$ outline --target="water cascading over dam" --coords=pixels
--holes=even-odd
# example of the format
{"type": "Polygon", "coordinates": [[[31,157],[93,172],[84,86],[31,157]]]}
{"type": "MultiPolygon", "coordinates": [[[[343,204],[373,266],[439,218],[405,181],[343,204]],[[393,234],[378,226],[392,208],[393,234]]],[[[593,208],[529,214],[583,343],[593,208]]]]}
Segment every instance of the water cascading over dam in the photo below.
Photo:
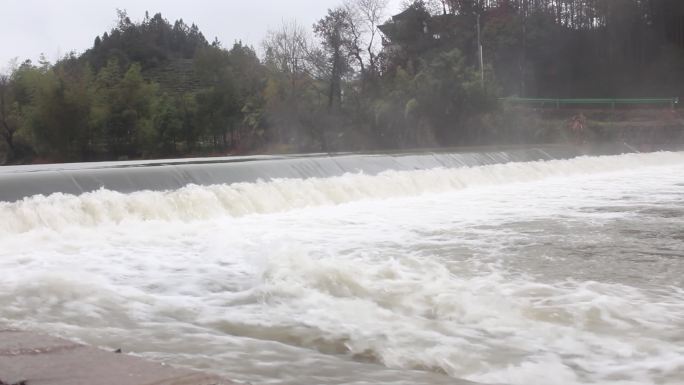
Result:
{"type": "Polygon", "coordinates": [[[570,146],[468,152],[243,158],[9,167],[0,169],[0,326],[42,331],[109,348],[121,348],[154,360],[215,372],[235,380],[259,384],[451,384],[467,381],[490,384],[682,384],[684,365],[684,152],[633,153],[628,147],[600,148],[587,153],[570,146]]]}

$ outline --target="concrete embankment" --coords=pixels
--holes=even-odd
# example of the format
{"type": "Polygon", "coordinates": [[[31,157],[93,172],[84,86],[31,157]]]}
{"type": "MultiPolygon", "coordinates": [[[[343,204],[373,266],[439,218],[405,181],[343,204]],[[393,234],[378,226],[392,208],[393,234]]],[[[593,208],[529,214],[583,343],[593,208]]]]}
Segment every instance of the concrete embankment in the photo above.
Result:
{"type": "Polygon", "coordinates": [[[137,357],[111,352],[49,336],[30,332],[11,330],[0,330],[0,385],[229,385],[234,383],[215,376],[193,371],[175,368],[160,363],[150,362],[137,357]]]}

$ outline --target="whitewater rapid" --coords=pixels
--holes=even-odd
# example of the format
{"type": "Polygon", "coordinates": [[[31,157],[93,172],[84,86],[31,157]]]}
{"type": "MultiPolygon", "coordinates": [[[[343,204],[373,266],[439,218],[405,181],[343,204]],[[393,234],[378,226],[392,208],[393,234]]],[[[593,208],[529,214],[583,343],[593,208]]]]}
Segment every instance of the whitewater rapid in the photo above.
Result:
{"type": "Polygon", "coordinates": [[[191,186],[167,192],[144,191],[128,194],[102,190],[77,196],[59,194],[0,204],[0,325],[46,331],[112,349],[117,348],[169,363],[217,372],[235,380],[261,384],[452,384],[459,379],[491,384],[684,384],[684,153],[664,152],[418,171],[387,171],[377,175],[349,174],[330,178],[286,179],[214,186],[191,186]]]}

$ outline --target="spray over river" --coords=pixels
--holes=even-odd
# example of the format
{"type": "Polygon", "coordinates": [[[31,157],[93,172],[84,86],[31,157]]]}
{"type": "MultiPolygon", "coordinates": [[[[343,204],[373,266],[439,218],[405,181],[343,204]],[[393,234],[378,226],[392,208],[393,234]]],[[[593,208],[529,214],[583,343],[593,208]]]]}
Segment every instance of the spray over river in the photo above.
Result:
{"type": "MultiPolygon", "coordinates": [[[[261,179],[188,184],[180,177],[170,178],[181,187],[132,191],[106,187],[20,197],[36,171],[14,168],[0,177],[0,195],[13,196],[0,203],[0,326],[42,331],[112,349],[119,348],[151,359],[221,374],[233,380],[256,384],[454,384],[466,383],[531,385],[620,384],[684,384],[684,151],[600,156],[552,157],[489,156],[490,160],[437,165],[429,158],[394,159],[403,166],[365,170],[323,174],[312,160],[287,168],[312,173],[299,178],[286,174],[261,179]]],[[[85,185],[82,170],[45,170],[65,177],[54,186],[85,185]]]]}

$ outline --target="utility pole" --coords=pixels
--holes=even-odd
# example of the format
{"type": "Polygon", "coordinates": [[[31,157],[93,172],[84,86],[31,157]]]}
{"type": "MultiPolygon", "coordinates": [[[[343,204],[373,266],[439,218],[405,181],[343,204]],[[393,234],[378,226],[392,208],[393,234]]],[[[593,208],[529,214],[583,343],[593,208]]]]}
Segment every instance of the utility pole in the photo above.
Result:
{"type": "Polygon", "coordinates": [[[526,70],[527,52],[526,54],[527,46],[527,17],[528,11],[527,0],[522,0],[522,1],[519,7],[519,11],[522,19],[521,21],[522,27],[522,40],[520,56],[520,76],[521,74],[520,83],[520,96],[525,97],[527,92],[526,87],[526,70]]]}
{"type": "Polygon", "coordinates": [[[477,33],[478,49],[478,53],[480,65],[481,75],[481,85],[484,90],[484,67],[483,52],[483,48],[481,40],[481,32],[480,17],[481,17],[480,13],[477,13],[477,33]]]}

